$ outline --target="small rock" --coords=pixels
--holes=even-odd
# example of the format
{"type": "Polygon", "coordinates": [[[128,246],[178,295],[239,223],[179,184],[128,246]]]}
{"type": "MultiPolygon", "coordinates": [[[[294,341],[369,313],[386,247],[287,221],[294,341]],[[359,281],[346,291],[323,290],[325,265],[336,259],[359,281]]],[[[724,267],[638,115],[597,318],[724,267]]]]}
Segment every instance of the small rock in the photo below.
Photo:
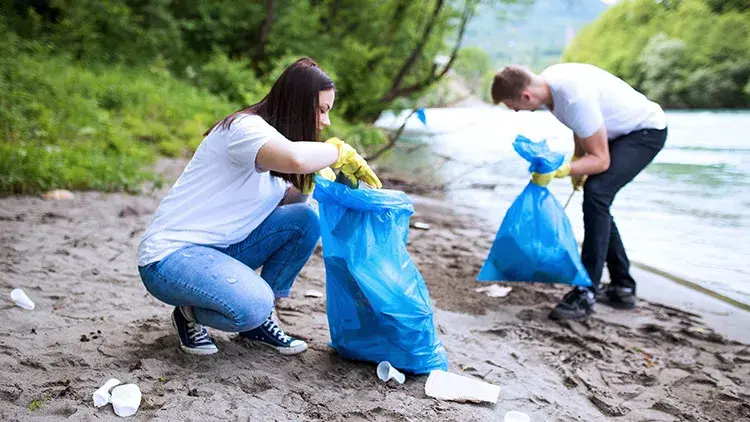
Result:
{"type": "Polygon", "coordinates": [[[83,342],[89,342],[90,340],[84,333],[82,336],[81,334],[80,341],[83,342]]]}
{"type": "Polygon", "coordinates": [[[129,205],[127,206],[126,206],[119,212],[118,216],[121,218],[129,217],[133,216],[136,217],[140,215],[140,212],[133,207],[129,205]]]}

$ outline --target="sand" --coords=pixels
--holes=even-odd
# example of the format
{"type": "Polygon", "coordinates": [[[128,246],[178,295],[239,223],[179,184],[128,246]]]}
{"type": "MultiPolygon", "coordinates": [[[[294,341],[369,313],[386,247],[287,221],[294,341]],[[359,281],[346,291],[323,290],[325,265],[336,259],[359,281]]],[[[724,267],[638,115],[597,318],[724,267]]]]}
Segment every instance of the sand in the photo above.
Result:
{"type": "MultiPolygon", "coordinates": [[[[626,421],[750,421],[750,346],[721,336],[694,312],[643,300],[635,311],[618,311],[599,305],[596,314],[582,322],[553,322],[546,315],[567,289],[563,286],[507,283],[514,288],[506,298],[491,298],[472,290],[480,285],[474,280],[497,230],[475,217],[454,210],[440,201],[415,197],[418,211],[412,220],[430,224],[431,230],[411,230],[409,248],[431,291],[438,329],[449,353],[452,371],[500,385],[500,399],[496,405],[441,402],[424,395],[425,376],[408,376],[404,386],[386,385],[376,378],[375,364],[345,361],[330,349],[324,298],[304,297],[306,290],[325,291],[325,275],[319,248],[300,276],[290,298],[278,303],[278,316],[289,333],[310,341],[309,351],[290,358],[244,343],[233,334],[210,330],[221,351],[214,356],[198,357],[181,354],[169,318],[170,308],[149,296],[136,273],[136,244],[166,190],[139,195],[78,192],[73,200],[46,201],[37,197],[11,197],[0,199],[0,289],[5,298],[0,305],[0,420],[116,420],[111,406],[95,409],[90,395],[111,377],[140,385],[144,400],[133,420],[392,421],[499,421],[507,410],[523,410],[535,421],[595,421],[615,419],[626,421]],[[21,286],[37,305],[31,312],[10,303],[9,293],[21,286]]],[[[167,160],[161,164],[169,178],[175,178],[184,162],[167,160]]]]}

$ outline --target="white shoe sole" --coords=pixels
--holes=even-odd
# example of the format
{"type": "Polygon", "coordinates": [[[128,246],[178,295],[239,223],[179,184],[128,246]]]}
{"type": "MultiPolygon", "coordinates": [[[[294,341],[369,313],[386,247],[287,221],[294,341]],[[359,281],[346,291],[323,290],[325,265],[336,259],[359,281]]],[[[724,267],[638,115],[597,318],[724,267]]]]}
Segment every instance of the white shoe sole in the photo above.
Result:
{"type": "Polygon", "coordinates": [[[279,353],[283,355],[293,355],[302,353],[308,349],[308,345],[305,341],[303,344],[293,347],[277,347],[261,341],[253,340],[247,340],[252,344],[261,345],[275,350],[279,353]]]}
{"type": "Polygon", "coordinates": [[[218,352],[218,348],[205,349],[191,348],[185,346],[181,344],[180,343],[180,348],[184,353],[194,355],[210,355],[214,354],[218,352]]]}

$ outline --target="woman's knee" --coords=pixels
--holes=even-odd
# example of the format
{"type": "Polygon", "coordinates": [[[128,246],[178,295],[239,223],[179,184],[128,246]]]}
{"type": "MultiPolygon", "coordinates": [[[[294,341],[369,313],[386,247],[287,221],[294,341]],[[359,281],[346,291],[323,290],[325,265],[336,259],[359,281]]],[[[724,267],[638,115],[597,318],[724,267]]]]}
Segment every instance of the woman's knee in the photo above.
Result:
{"type": "Polygon", "coordinates": [[[274,304],[274,295],[270,287],[266,286],[266,288],[259,290],[257,294],[253,298],[248,298],[242,302],[238,308],[234,310],[232,321],[235,326],[235,331],[239,332],[248,331],[258,327],[266,321],[273,310],[274,304]]]}
{"type": "Polygon", "coordinates": [[[310,205],[301,203],[288,205],[292,214],[291,218],[302,230],[303,238],[311,243],[313,248],[320,236],[320,223],[318,214],[310,205]]]}

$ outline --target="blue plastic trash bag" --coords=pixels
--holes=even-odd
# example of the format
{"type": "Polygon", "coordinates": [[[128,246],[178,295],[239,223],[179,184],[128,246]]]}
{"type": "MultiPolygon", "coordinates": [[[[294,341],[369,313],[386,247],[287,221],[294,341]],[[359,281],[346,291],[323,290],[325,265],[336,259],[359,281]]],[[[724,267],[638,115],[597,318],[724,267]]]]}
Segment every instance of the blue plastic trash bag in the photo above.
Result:
{"type": "Polygon", "coordinates": [[[408,254],[406,247],[410,216],[414,213],[412,204],[404,192],[369,189],[351,189],[342,184],[317,177],[314,198],[318,201],[326,276],[327,313],[331,337],[331,346],[344,358],[376,362],[387,361],[396,368],[410,373],[427,373],[435,369],[447,370],[447,354],[435,330],[431,302],[424,280],[408,254]]]}
{"type": "MultiPolygon", "coordinates": [[[[478,281],[518,281],[571,284],[578,286],[591,286],[590,278],[581,261],[576,240],[569,220],[562,206],[548,189],[529,182],[507,211],[487,258],[477,278],[478,281]]],[[[550,151],[545,141],[535,143],[522,136],[518,136],[514,143],[515,150],[525,159],[531,163],[529,172],[547,173],[555,170],[562,165],[564,158],[562,154],[550,151]]]]}

